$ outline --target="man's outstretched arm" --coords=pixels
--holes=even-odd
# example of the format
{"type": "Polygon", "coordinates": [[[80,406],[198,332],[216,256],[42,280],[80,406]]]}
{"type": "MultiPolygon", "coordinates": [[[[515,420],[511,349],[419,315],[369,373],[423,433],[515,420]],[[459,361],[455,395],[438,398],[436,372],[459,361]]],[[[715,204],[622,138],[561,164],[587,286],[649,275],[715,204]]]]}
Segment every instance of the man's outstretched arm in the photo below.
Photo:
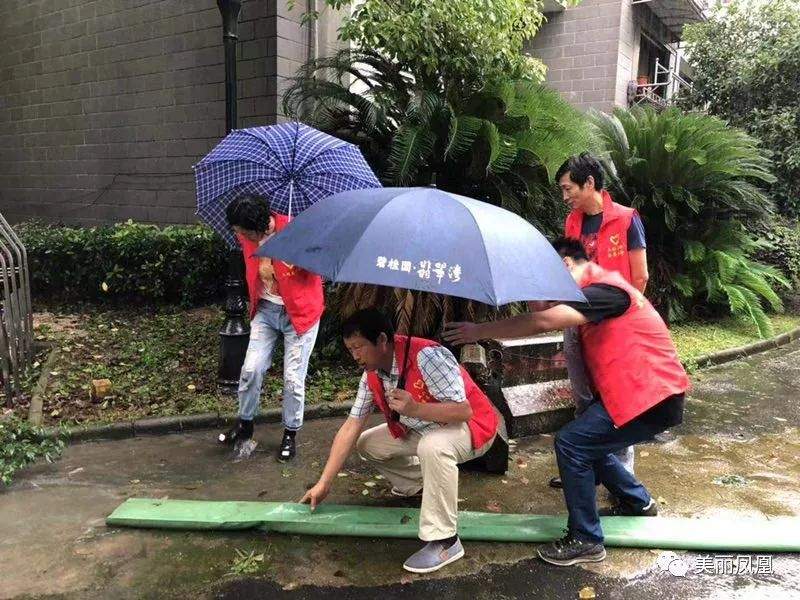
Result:
{"type": "Polygon", "coordinates": [[[584,324],[588,322],[585,316],[575,309],[564,304],[559,304],[551,308],[538,312],[524,314],[502,320],[482,323],[458,322],[446,323],[443,337],[449,343],[457,345],[475,342],[485,339],[512,338],[529,336],[541,333],[563,329],[584,324]]]}

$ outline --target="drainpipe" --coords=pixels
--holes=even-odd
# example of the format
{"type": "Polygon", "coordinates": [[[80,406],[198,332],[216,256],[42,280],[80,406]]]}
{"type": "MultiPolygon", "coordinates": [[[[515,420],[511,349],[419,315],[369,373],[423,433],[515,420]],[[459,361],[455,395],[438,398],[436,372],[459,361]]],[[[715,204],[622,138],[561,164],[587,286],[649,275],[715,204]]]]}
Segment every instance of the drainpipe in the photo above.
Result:
{"type": "MultiPolygon", "coordinates": [[[[307,36],[307,62],[314,60],[318,57],[318,19],[315,18],[306,20],[307,36]]],[[[306,0],[306,10],[307,14],[316,14],[318,5],[317,0],[306,0]]],[[[307,99],[302,109],[303,115],[309,115],[313,108],[313,100],[307,99]]]]}

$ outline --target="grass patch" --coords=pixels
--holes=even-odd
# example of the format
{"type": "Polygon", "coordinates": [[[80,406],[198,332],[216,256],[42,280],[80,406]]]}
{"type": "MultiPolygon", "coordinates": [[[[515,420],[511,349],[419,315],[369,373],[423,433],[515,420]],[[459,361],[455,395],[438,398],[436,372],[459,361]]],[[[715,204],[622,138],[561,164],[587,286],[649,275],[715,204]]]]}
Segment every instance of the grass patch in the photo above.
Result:
{"type": "MultiPolygon", "coordinates": [[[[691,362],[699,356],[731,348],[738,347],[761,341],[750,322],[742,321],[732,317],[724,319],[704,322],[692,322],[673,325],[670,329],[681,359],[686,362],[691,362]]],[[[794,314],[770,315],[775,335],[779,335],[800,326],[800,315],[794,314]]]]}

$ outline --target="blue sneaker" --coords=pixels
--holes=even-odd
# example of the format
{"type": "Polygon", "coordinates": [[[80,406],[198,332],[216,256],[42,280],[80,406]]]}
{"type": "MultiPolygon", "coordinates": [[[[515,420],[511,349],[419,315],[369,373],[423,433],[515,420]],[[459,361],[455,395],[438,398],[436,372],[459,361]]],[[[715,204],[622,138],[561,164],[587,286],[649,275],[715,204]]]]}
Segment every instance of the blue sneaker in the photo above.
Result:
{"type": "Polygon", "coordinates": [[[441,541],[435,541],[429,542],[420,550],[407,559],[403,565],[403,568],[408,571],[421,574],[433,572],[461,558],[464,556],[464,548],[459,538],[456,538],[456,542],[449,546],[441,541]]]}

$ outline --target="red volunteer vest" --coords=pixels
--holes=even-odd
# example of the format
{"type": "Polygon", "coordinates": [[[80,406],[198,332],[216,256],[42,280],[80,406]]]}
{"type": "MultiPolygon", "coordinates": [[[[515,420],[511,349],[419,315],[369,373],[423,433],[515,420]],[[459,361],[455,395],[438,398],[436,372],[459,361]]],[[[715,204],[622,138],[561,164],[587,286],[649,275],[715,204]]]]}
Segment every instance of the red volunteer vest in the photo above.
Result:
{"type": "MultiPolygon", "coordinates": [[[[301,335],[311,329],[319,320],[324,310],[324,300],[321,277],[303,269],[275,260],[273,265],[279,293],[283,300],[289,318],[297,334],[301,335]]],[[[259,244],[237,235],[244,256],[245,272],[250,304],[250,319],[255,316],[264,284],[259,277],[259,257],[254,255],[259,244]]],[[[288,217],[281,215],[274,215],[276,232],[281,230],[288,224],[288,217]]]]}
{"type": "MultiPolygon", "coordinates": [[[[605,269],[619,272],[627,282],[631,282],[631,275],[628,251],[628,240],[627,233],[636,210],[613,202],[610,195],[606,190],[602,190],[603,206],[603,216],[597,239],[597,250],[595,262],[605,269]]],[[[580,240],[584,213],[574,209],[566,218],[565,227],[565,237],[580,240]]]]}
{"type": "MultiPolygon", "coordinates": [[[[478,449],[488,443],[496,434],[499,420],[489,399],[475,383],[464,368],[460,367],[461,374],[465,387],[466,396],[473,413],[468,425],[471,435],[473,448],[478,449]]],[[[417,363],[417,354],[424,348],[439,345],[432,341],[412,336],[407,367],[405,388],[416,402],[439,402],[430,393],[423,379],[417,363]]],[[[375,371],[367,371],[367,384],[373,395],[375,403],[384,415],[390,432],[395,439],[405,437],[408,428],[390,418],[391,410],[386,402],[382,382],[375,371]]],[[[394,335],[395,359],[401,367],[405,351],[406,336],[394,335]]]]}
{"type": "Polygon", "coordinates": [[[583,288],[595,284],[604,284],[622,288],[631,298],[630,308],[621,316],[604,320],[597,324],[590,323],[579,326],[584,358],[589,372],[607,411],[617,427],[621,427],[670,396],[687,391],[690,385],[686,373],[681,364],[666,325],[647,299],[617,273],[605,269],[590,263],[579,285],[583,288]]]}

